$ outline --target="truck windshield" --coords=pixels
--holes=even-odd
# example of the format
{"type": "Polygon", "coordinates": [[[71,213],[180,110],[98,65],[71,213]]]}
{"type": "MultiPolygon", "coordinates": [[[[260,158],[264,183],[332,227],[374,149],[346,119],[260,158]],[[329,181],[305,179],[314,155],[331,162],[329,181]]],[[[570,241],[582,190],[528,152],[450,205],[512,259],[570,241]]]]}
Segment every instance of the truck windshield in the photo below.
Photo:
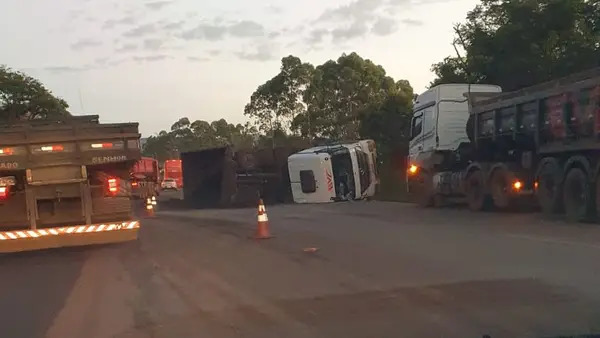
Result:
{"type": "Polygon", "coordinates": [[[358,167],[361,187],[361,194],[364,193],[371,183],[371,179],[367,154],[361,150],[357,148],[356,151],[358,167]]]}
{"type": "Polygon", "coordinates": [[[418,136],[422,131],[423,115],[422,113],[412,118],[413,119],[411,125],[411,137],[410,135],[411,140],[418,136]]]}

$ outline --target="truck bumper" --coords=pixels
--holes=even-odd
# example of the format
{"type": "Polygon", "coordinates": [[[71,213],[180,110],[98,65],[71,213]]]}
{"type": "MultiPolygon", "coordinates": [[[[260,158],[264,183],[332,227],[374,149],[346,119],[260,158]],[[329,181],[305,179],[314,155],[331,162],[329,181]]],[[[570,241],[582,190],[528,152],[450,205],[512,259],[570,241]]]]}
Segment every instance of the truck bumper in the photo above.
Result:
{"type": "Polygon", "coordinates": [[[29,251],[53,248],[78,246],[124,242],[137,239],[140,226],[139,221],[130,221],[126,222],[60,227],[39,229],[33,230],[26,230],[8,231],[0,232],[0,253],[4,253],[29,251]]]}

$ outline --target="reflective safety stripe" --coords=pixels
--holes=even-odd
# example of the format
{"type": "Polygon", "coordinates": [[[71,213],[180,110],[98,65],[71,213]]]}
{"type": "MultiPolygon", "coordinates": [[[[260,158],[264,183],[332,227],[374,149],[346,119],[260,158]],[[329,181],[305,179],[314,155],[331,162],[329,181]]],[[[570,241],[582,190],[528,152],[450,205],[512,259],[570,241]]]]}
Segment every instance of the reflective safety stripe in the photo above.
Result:
{"type": "Polygon", "coordinates": [[[268,220],[268,218],[266,214],[261,214],[263,215],[258,215],[258,222],[267,222],[268,220]]]}
{"type": "Polygon", "coordinates": [[[266,210],[265,206],[261,204],[261,205],[258,206],[258,211],[261,212],[266,212],[266,210]]]}
{"type": "Polygon", "coordinates": [[[62,234],[99,232],[118,230],[128,230],[138,228],[140,227],[139,221],[132,221],[130,222],[126,222],[109,224],[73,226],[57,228],[53,228],[34,230],[5,231],[0,233],[0,241],[30,238],[36,238],[48,236],[54,236],[62,234]]]}

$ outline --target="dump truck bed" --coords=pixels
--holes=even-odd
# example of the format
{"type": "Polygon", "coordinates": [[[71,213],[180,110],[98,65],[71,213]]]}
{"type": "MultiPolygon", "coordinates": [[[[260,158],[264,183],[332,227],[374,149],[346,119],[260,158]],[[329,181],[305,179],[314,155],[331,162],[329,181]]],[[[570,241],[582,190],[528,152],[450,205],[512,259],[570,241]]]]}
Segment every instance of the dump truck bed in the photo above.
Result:
{"type": "Polygon", "coordinates": [[[133,219],[129,170],[141,156],[137,123],[109,124],[100,124],[95,116],[74,118],[67,121],[29,121],[0,126],[0,252],[8,252],[64,246],[114,242],[136,238],[139,222],[133,219]]]}

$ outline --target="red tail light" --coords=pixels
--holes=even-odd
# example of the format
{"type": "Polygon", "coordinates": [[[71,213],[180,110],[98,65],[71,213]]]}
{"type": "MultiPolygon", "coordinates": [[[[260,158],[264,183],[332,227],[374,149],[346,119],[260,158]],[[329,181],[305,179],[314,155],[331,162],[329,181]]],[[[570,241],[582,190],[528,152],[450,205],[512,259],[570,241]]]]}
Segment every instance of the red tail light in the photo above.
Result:
{"type": "Polygon", "coordinates": [[[107,182],[108,184],[108,192],[113,195],[118,193],[119,191],[119,186],[120,180],[117,178],[109,178],[107,182]]]}
{"type": "Polygon", "coordinates": [[[138,185],[138,183],[137,182],[133,182],[131,183],[132,187],[137,187],[138,185]]]}
{"type": "Polygon", "coordinates": [[[5,187],[3,186],[1,187],[0,188],[0,201],[8,199],[9,195],[9,187],[5,187]]]}
{"type": "Polygon", "coordinates": [[[50,145],[46,146],[43,146],[39,149],[43,152],[60,152],[64,151],[64,146],[62,145],[50,145]]]}
{"type": "Polygon", "coordinates": [[[12,148],[0,148],[0,156],[3,155],[13,155],[13,151],[14,152],[12,148]]]}
{"type": "Polygon", "coordinates": [[[113,148],[113,143],[94,143],[96,144],[91,144],[91,148],[96,149],[102,149],[113,148]]]}

